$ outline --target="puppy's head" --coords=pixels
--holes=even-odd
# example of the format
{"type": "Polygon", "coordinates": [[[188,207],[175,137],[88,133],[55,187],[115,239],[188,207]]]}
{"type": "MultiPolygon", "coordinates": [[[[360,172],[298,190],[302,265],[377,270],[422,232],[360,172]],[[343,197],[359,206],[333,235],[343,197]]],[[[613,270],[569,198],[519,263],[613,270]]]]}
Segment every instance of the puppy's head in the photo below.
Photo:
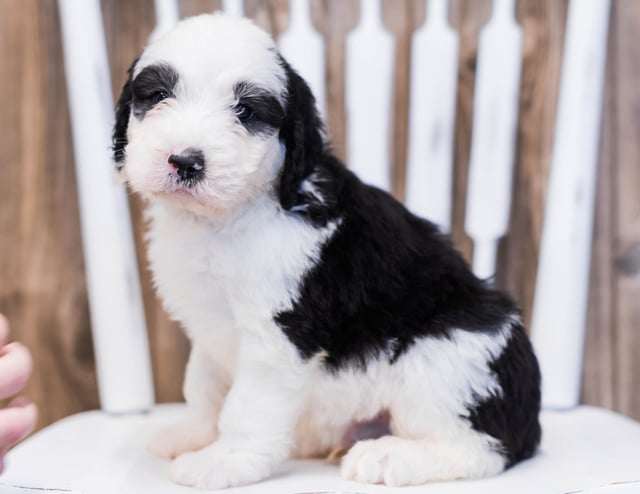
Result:
{"type": "Polygon", "coordinates": [[[215,14],[195,17],[182,21],[170,32],[146,48],[132,66],[117,105],[113,139],[115,164],[133,190],[202,215],[218,215],[238,208],[264,193],[275,194],[284,209],[292,208],[300,194],[301,183],[313,170],[323,150],[321,126],[309,88],[281,57],[269,35],[247,20],[215,14]]]}

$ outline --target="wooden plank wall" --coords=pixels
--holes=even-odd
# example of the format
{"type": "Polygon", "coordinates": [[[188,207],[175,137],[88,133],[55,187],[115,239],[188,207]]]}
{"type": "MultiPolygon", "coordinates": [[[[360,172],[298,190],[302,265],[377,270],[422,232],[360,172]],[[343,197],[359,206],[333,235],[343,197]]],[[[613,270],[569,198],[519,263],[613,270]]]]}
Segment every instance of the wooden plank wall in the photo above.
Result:
{"type": "Polygon", "coordinates": [[[609,40],[603,124],[597,194],[588,333],[584,368],[583,399],[588,402],[598,404],[638,418],[640,414],[640,362],[638,355],[640,344],[640,2],[624,0],[613,1],[612,21],[609,40]]]}
{"type": "MultiPolygon", "coordinates": [[[[35,372],[26,392],[41,406],[40,427],[74,412],[98,407],[98,401],[80,239],[76,191],[57,7],[55,0],[1,0],[0,7],[0,148],[4,160],[0,168],[0,309],[13,321],[13,337],[26,343],[34,354],[35,372]]],[[[640,180],[640,2],[613,0],[613,4],[598,190],[588,334],[583,391],[584,401],[619,410],[640,420],[640,363],[636,357],[640,350],[640,180]]],[[[525,42],[511,232],[500,245],[498,283],[521,301],[527,319],[530,314],[546,184],[552,140],[567,4],[566,0],[518,0],[517,17],[524,30],[525,42]]],[[[490,14],[491,0],[451,0],[451,22],[461,36],[455,143],[455,196],[453,240],[469,259],[472,247],[462,228],[473,102],[473,90],[478,33],[490,14]]],[[[346,33],[358,23],[358,0],[312,0],[314,23],[325,38],[327,49],[328,124],[338,155],[345,155],[344,42],[346,33]]],[[[402,198],[406,155],[410,35],[424,20],[424,0],[384,0],[384,23],[396,38],[393,144],[394,192],[402,198]]],[[[114,92],[121,88],[127,67],[143,47],[154,23],[153,0],[102,0],[114,92]]],[[[181,385],[188,344],[175,325],[167,319],[150,286],[148,272],[142,271],[158,401],[181,400],[181,385]]],[[[245,0],[246,13],[275,35],[287,28],[287,0],[245,0]]],[[[218,0],[181,0],[182,16],[219,8],[218,0]]],[[[140,201],[131,198],[141,265],[145,266],[140,201]]]]}

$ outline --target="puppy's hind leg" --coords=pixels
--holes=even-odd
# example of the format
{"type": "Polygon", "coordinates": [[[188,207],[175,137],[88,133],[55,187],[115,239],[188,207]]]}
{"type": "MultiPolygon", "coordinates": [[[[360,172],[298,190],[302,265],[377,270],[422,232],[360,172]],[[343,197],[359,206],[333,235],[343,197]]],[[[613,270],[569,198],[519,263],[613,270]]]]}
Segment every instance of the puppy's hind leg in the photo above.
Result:
{"type": "Polygon", "coordinates": [[[187,404],[187,412],[185,417],[177,423],[159,430],[152,437],[147,446],[148,451],[155,456],[165,459],[173,459],[183,453],[198,450],[213,442],[216,438],[218,418],[228,387],[221,371],[216,371],[214,364],[204,349],[194,342],[186,369],[183,391],[187,404]]]}
{"type": "Polygon", "coordinates": [[[470,444],[462,439],[462,446],[455,443],[454,438],[449,442],[441,442],[428,439],[411,439],[394,436],[385,436],[378,439],[357,442],[342,460],[341,469],[342,476],[348,480],[372,484],[384,484],[390,486],[402,486],[449,480],[479,478],[494,475],[502,471],[505,464],[504,457],[496,452],[484,447],[473,447],[469,450],[464,446],[470,444]]]}
{"type": "Polygon", "coordinates": [[[369,483],[382,483],[395,486],[459,479],[479,478],[497,474],[503,470],[507,463],[502,443],[494,437],[474,428],[470,416],[470,404],[479,399],[487,399],[502,392],[489,364],[504,344],[494,336],[457,332],[449,339],[425,339],[394,363],[379,385],[388,391],[392,436],[356,443],[342,460],[342,475],[348,479],[369,483]]]}

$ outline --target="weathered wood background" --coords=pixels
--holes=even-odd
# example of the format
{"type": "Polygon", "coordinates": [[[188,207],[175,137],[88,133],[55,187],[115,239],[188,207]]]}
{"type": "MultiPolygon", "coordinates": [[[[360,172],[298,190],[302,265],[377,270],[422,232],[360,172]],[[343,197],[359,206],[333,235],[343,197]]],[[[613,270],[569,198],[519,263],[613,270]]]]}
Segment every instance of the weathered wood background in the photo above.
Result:
{"type": "MultiPolygon", "coordinates": [[[[13,337],[26,343],[34,353],[35,371],[26,393],[40,405],[40,427],[74,412],[98,407],[98,399],[80,240],[76,187],[56,0],[0,0],[0,201],[0,308],[13,322],[13,337]]],[[[640,249],[640,2],[636,0],[613,0],[593,254],[588,336],[584,371],[583,402],[609,407],[640,419],[640,249]]],[[[521,301],[527,318],[530,314],[554,122],[567,4],[566,0],[518,0],[517,17],[524,30],[525,40],[515,190],[510,233],[501,244],[498,283],[521,301]]],[[[451,22],[461,35],[455,143],[455,199],[453,239],[468,258],[472,244],[462,230],[478,33],[491,12],[491,0],[451,0],[451,22]]],[[[345,109],[343,91],[344,35],[357,24],[359,3],[355,0],[312,0],[315,26],[324,35],[327,47],[329,126],[338,154],[345,155],[345,109]]],[[[424,21],[424,0],[384,0],[385,26],[397,37],[393,137],[394,191],[402,198],[407,135],[409,49],[411,32],[424,21]]],[[[153,0],[102,0],[114,91],[120,90],[129,63],[140,52],[154,24],[153,0]]],[[[177,327],[166,318],[151,288],[145,267],[142,271],[158,401],[181,400],[181,385],[188,346],[177,327]]],[[[287,0],[245,0],[246,13],[277,35],[287,26],[287,0]]],[[[181,0],[181,13],[187,15],[219,8],[218,0],[181,0]]],[[[142,241],[141,204],[132,197],[141,266],[146,266],[142,241]]]]}

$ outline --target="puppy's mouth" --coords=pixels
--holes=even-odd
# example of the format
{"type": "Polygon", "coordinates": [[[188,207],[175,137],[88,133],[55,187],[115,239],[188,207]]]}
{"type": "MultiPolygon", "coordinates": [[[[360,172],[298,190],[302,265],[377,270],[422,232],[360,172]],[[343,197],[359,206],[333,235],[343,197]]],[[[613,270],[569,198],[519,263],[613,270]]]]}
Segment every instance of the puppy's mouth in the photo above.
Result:
{"type": "Polygon", "coordinates": [[[188,199],[203,203],[205,202],[199,186],[203,179],[199,177],[181,177],[175,172],[170,172],[151,191],[154,196],[173,197],[180,199],[188,199]]]}
{"type": "Polygon", "coordinates": [[[166,188],[158,189],[148,192],[151,196],[161,201],[172,205],[181,209],[191,211],[200,215],[208,215],[215,212],[217,209],[214,205],[210,204],[199,195],[193,187],[178,184],[166,188]]]}
{"type": "Polygon", "coordinates": [[[198,190],[198,183],[202,180],[189,177],[181,178],[176,171],[171,171],[162,178],[157,181],[154,186],[147,188],[146,192],[156,197],[184,199],[194,200],[198,202],[202,202],[198,190]]]}

